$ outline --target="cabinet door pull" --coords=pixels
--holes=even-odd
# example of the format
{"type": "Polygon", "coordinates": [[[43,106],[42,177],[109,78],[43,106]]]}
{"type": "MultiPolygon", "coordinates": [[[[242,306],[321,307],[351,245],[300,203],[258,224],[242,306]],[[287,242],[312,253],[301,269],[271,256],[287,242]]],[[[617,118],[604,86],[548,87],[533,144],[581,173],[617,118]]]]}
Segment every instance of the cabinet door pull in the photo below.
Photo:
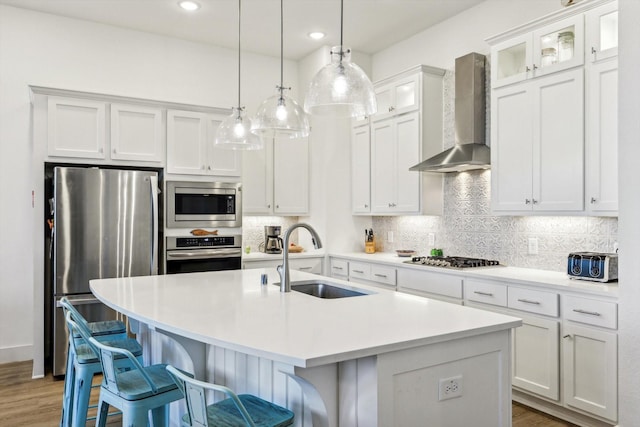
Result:
{"type": "Polygon", "coordinates": [[[364,208],[368,208],[370,207],[366,204],[365,203],[364,208]]]}
{"type": "Polygon", "coordinates": [[[299,270],[310,270],[313,268],[310,266],[306,266],[304,267],[300,267],[299,270]]]}
{"type": "Polygon", "coordinates": [[[538,200],[534,199],[532,199],[532,203],[534,204],[538,204],[538,200]]]}
{"type": "Polygon", "coordinates": [[[591,196],[590,202],[591,204],[595,204],[597,200],[596,198],[592,197],[591,196]]]}
{"type": "Polygon", "coordinates": [[[529,304],[540,305],[540,303],[539,301],[535,301],[524,299],[518,299],[518,301],[524,303],[529,304]]]}
{"type": "Polygon", "coordinates": [[[601,316],[601,314],[597,312],[590,311],[579,309],[573,309],[573,311],[577,313],[589,315],[594,316],[601,316]]]}
{"type": "Polygon", "coordinates": [[[360,270],[353,270],[353,272],[361,274],[364,274],[364,271],[360,270]]]}
{"type": "Polygon", "coordinates": [[[478,291],[474,291],[474,293],[480,295],[484,296],[488,296],[492,297],[493,295],[493,293],[484,292],[478,291]]]}
{"type": "Polygon", "coordinates": [[[538,66],[535,64],[533,64],[533,69],[536,70],[538,69],[538,66]]]}
{"type": "Polygon", "coordinates": [[[591,49],[591,53],[595,55],[596,54],[596,50],[592,45],[591,49]]]}
{"type": "Polygon", "coordinates": [[[529,66],[526,66],[525,68],[526,72],[530,72],[531,70],[529,66]]]}
{"type": "Polygon", "coordinates": [[[269,208],[270,210],[271,206],[270,204],[269,204],[267,204],[267,208],[269,208]]]}
{"type": "Polygon", "coordinates": [[[374,276],[383,278],[387,278],[387,275],[381,274],[379,274],[375,273],[374,276]]]}
{"type": "Polygon", "coordinates": [[[526,198],[525,200],[525,204],[530,204],[531,203],[530,199],[526,198]]]}
{"type": "Polygon", "coordinates": [[[338,270],[343,270],[343,268],[338,266],[334,266],[331,268],[338,270]]]}
{"type": "Polygon", "coordinates": [[[570,334],[566,334],[568,335],[564,335],[563,338],[564,339],[570,338],[568,339],[572,338],[570,334]]]}

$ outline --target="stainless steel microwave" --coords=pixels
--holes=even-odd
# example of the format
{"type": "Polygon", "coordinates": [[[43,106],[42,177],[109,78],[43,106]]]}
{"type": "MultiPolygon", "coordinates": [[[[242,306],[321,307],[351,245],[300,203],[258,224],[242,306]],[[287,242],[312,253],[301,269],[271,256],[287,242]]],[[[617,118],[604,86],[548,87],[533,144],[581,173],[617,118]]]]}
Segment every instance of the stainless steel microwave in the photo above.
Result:
{"type": "Polygon", "coordinates": [[[206,182],[168,181],[166,188],[166,197],[167,215],[166,222],[168,228],[193,228],[240,227],[242,223],[242,199],[240,183],[206,182]]]}

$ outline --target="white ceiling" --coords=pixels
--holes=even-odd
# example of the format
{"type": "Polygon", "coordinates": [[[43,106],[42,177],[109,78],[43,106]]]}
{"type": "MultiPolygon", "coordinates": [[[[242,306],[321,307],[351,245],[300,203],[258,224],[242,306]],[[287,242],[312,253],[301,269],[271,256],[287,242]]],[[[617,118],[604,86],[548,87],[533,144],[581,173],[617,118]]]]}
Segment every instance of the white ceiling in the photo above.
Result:
{"type": "MultiPolygon", "coordinates": [[[[0,4],[29,9],[199,42],[237,49],[238,15],[238,0],[195,0],[203,6],[196,12],[187,12],[177,7],[178,0],[0,0],[0,4]]],[[[483,1],[479,0],[344,0],[344,44],[359,52],[372,54],[415,34],[483,1]]],[[[299,60],[323,45],[339,45],[340,29],[340,0],[284,0],[284,45],[285,57],[299,60]],[[306,36],[311,31],[323,31],[328,35],[323,41],[313,41],[306,36]]],[[[242,0],[242,50],[278,56],[280,52],[280,0],[242,0]]]]}

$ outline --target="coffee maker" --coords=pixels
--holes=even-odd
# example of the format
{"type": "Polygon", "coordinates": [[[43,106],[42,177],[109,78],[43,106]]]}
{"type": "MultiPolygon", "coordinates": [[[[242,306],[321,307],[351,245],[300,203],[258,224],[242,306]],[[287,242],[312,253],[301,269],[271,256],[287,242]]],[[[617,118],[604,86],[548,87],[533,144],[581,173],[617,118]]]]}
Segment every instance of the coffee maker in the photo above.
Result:
{"type": "Polygon", "coordinates": [[[281,231],[281,226],[265,226],[264,229],[265,233],[264,252],[268,254],[278,254],[282,253],[283,245],[282,238],[280,237],[281,231]]]}

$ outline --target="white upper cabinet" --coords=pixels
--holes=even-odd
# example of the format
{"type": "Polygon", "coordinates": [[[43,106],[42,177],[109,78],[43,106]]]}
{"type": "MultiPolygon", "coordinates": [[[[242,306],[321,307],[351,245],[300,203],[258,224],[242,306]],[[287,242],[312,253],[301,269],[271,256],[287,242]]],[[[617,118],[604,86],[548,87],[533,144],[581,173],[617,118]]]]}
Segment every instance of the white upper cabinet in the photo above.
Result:
{"type": "Polygon", "coordinates": [[[587,90],[586,153],[586,205],[587,211],[596,216],[611,215],[616,216],[618,211],[618,85],[618,61],[616,57],[590,64],[587,90]]]}
{"type": "Polygon", "coordinates": [[[545,26],[498,43],[492,49],[492,87],[498,87],[545,75],[584,64],[584,17],[580,14],[545,26]]]}
{"type": "Polygon", "coordinates": [[[164,137],[162,123],[162,110],[155,108],[124,104],[111,104],[111,155],[113,159],[134,161],[155,162],[161,163],[164,158],[164,137]]]}
{"type": "Polygon", "coordinates": [[[420,105],[421,97],[420,83],[419,78],[421,76],[417,75],[410,76],[376,87],[375,91],[378,109],[376,114],[371,117],[373,121],[381,120],[394,115],[398,115],[418,109],[420,105]]]}
{"type": "Polygon", "coordinates": [[[597,61],[617,56],[618,50],[618,2],[614,1],[603,5],[585,13],[586,21],[587,37],[586,44],[587,54],[591,61],[597,61]]]}
{"type": "Polygon", "coordinates": [[[492,92],[492,207],[494,211],[540,211],[553,212],[582,211],[584,206],[584,152],[583,71],[582,68],[552,75],[523,84],[498,89],[492,92]]]}
{"type": "Polygon", "coordinates": [[[420,213],[420,194],[421,174],[408,170],[420,161],[420,146],[415,142],[419,140],[419,113],[415,112],[376,122],[372,125],[371,146],[371,163],[373,172],[371,180],[372,192],[371,196],[373,211],[380,213],[420,213]]]}
{"type": "Polygon", "coordinates": [[[51,96],[48,99],[47,113],[48,125],[48,155],[52,157],[65,157],[99,159],[105,159],[106,129],[106,106],[104,102],[82,99],[66,98],[51,96]]]}
{"type": "Polygon", "coordinates": [[[247,151],[243,153],[243,213],[253,215],[293,215],[297,216],[307,214],[309,210],[309,145],[308,138],[292,139],[283,138],[275,140],[264,140],[264,149],[247,151]]]}
{"type": "Polygon", "coordinates": [[[368,124],[358,126],[353,128],[352,133],[352,156],[351,160],[352,170],[352,209],[353,213],[369,213],[371,210],[370,190],[371,186],[370,177],[370,128],[368,124]]]}
{"type": "Polygon", "coordinates": [[[167,115],[167,172],[172,174],[231,176],[241,176],[241,155],[238,151],[214,148],[215,133],[220,122],[226,117],[220,114],[213,114],[194,111],[168,110],[167,115]]]}
{"type": "Polygon", "coordinates": [[[161,108],[126,103],[110,102],[105,100],[78,98],[59,96],[49,96],[47,100],[48,138],[48,156],[60,158],[86,159],[144,164],[149,163],[160,164],[164,162],[164,152],[163,113],[161,108]]]}
{"type": "Polygon", "coordinates": [[[357,214],[404,215],[409,214],[427,214],[440,215],[442,211],[442,175],[409,171],[409,168],[442,151],[442,123],[443,105],[442,82],[443,70],[425,66],[418,66],[374,84],[378,103],[378,112],[369,118],[369,122],[358,121],[354,123],[352,130],[352,213],[357,214]]]}
{"type": "Polygon", "coordinates": [[[617,61],[617,1],[596,0],[577,4],[492,38],[492,93],[491,116],[492,180],[492,208],[496,213],[522,212],[587,214],[601,216],[616,216],[618,207],[617,166],[617,102],[618,96],[617,61]]]}

